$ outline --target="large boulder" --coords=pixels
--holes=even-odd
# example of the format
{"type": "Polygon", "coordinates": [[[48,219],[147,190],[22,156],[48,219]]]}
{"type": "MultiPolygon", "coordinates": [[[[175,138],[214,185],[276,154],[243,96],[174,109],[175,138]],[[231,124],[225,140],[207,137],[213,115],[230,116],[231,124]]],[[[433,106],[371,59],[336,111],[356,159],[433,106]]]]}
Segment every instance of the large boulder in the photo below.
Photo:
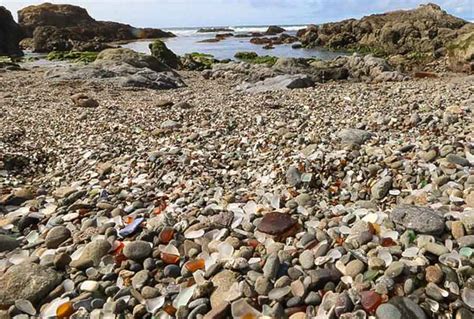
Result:
{"type": "Polygon", "coordinates": [[[151,55],[158,59],[161,62],[167,65],[172,68],[176,69],[180,66],[180,61],[179,57],[170,50],[163,41],[159,40],[155,40],[154,42],[150,43],[149,48],[151,52],[151,55]]]}
{"type": "Polygon", "coordinates": [[[45,75],[45,79],[53,81],[75,81],[104,82],[111,83],[120,87],[137,88],[147,88],[157,90],[173,89],[186,86],[178,74],[152,56],[141,54],[129,49],[119,48],[117,49],[107,49],[98,54],[97,59],[91,64],[84,66],[69,65],[52,68],[45,75]]]}
{"type": "Polygon", "coordinates": [[[105,61],[109,61],[120,62],[128,64],[137,68],[148,68],[154,71],[158,72],[169,71],[169,67],[163,63],[153,56],[148,55],[136,52],[130,49],[124,48],[113,48],[104,50],[99,53],[94,63],[97,65],[102,63],[105,61]]]}
{"type": "Polygon", "coordinates": [[[29,300],[33,305],[38,306],[41,300],[46,297],[49,293],[61,283],[62,278],[61,274],[50,268],[32,263],[22,263],[11,267],[0,278],[0,309],[8,309],[8,307],[14,304],[16,300],[23,299],[29,300]]]}
{"type": "Polygon", "coordinates": [[[351,19],[339,22],[323,24],[319,26],[312,25],[297,34],[304,46],[309,47],[325,46],[334,49],[351,49],[363,52],[384,55],[407,54],[427,54],[433,56],[441,52],[444,47],[455,38],[458,30],[469,22],[450,15],[434,4],[426,4],[412,10],[401,10],[387,13],[368,16],[359,20],[351,19]]]}
{"type": "Polygon", "coordinates": [[[0,55],[15,56],[19,56],[23,55],[22,51],[20,50],[19,43],[23,36],[23,33],[20,27],[14,20],[10,12],[4,7],[0,5],[0,55]]]}
{"type": "Polygon", "coordinates": [[[36,28],[42,26],[54,26],[60,28],[70,27],[90,23],[94,23],[95,21],[88,13],[86,9],[72,5],[58,5],[49,3],[45,3],[40,5],[34,5],[23,8],[18,13],[18,21],[24,30],[27,36],[31,37],[36,28]]]}
{"type": "Polygon", "coordinates": [[[276,35],[282,33],[286,31],[284,28],[277,26],[269,26],[265,34],[270,35],[276,35]]]}
{"type": "Polygon", "coordinates": [[[34,49],[37,52],[49,52],[55,50],[74,50],[78,51],[85,50],[92,50],[99,51],[105,48],[105,43],[116,41],[150,38],[174,37],[172,33],[163,31],[159,29],[145,28],[136,28],[129,25],[120,23],[94,20],[85,9],[75,6],[44,3],[46,4],[29,6],[23,9],[18,12],[20,26],[24,29],[27,37],[33,37],[34,49]]]}

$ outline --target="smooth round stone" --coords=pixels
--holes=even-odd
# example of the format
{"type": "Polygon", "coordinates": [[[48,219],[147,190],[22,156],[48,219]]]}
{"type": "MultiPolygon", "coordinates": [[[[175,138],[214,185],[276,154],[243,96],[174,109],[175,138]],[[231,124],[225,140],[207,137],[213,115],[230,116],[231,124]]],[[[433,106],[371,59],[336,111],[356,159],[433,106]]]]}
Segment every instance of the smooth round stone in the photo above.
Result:
{"type": "Polygon", "coordinates": [[[346,265],[345,270],[345,275],[349,276],[353,278],[357,275],[361,273],[365,270],[365,264],[361,261],[357,259],[351,261],[346,265]]]}
{"type": "Polygon", "coordinates": [[[27,314],[32,316],[36,315],[36,310],[34,306],[32,305],[30,301],[24,299],[20,299],[15,301],[15,307],[20,311],[27,314]]]}
{"type": "Polygon", "coordinates": [[[300,305],[302,301],[302,298],[297,296],[293,296],[295,297],[292,297],[286,302],[286,306],[290,308],[293,307],[300,305]]]}
{"type": "Polygon", "coordinates": [[[127,244],[125,246],[123,250],[123,254],[128,258],[138,262],[143,260],[151,255],[152,251],[152,248],[149,242],[139,240],[138,241],[134,241],[127,244]]]}
{"type": "Polygon", "coordinates": [[[146,270],[141,270],[134,275],[132,279],[132,287],[136,289],[140,289],[144,286],[145,286],[147,282],[149,279],[149,272],[146,270]]]}
{"type": "Polygon", "coordinates": [[[82,282],[80,286],[80,289],[81,291],[94,292],[98,290],[100,286],[98,282],[96,281],[91,280],[87,280],[83,282],[82,282]]]}
{"type": "Polygon", "coordinates": [[[444,277],[444,274],[440,267],[436,265],[430,265],[432,266],[428,266],[425,271],[425,279],[429,282],[440,284],[444,277]]]}
{"type": "Polygon", "coordinates": [[[283,300],[283,299],[291,290],[291,288],[289,287],[284,287],[282,288],[275,288],[271,290],[268,294],[269,299],[277,301],[283,300]]]}
{"type": "Polygon", "coordinates": [[[194,300],[189,303],[188,307],[189,309],[193,309],[204,304],[204,305],[208,305],[209,303],[210,302],[208,298],[201,298],[194,300]]]}
{"type": "Polygon", "coordinates": [[[399,296],[392,298],[388,303],[396,307],[401,314],[402,319],[403,318],[418,319],[427,319],[428,317],[427,316],[420,306],[410,299],[406,297],[397,297],[399,296]]]}
{"type": "Polygon", "coordinates": [[[317,293],[313,291],[309,292],[307,297],[306,297],[304,301],[306,305],[311,305],[315,306],[320,304],[322,299],[321,300],[321,296],[317,293]]]}
{"type": "Polygon", "coordinates": [[[382,259],[378,257],[369,257],[368,262],[369,268],[372,269],[376,270],[381,269],[385,267],[385,261],[382,259]]]}
{"type": "Polygon", "coordinates": [[[283,213],[279,213],[273,212],[275,213],[269,213],[264,216],[258,225],[257,229],[261,232],[272,235],[280,235],[289,231],[297,224],[297,221],[288,214],[283,213]]]}
{"type": "Polygon", "coordinates": [[[193,309],[189,314],[187,318],[192,319],[194,319],[198,317],[199,315],[203,315],[207,313],[209,308],[207,304],[201,304],[193,309]]]}
{"type": "Polygon", "coordinates": [[[376,311],[376,315],[377,319],[403,319],[401,313],[394,305],[386,303],[379,306],[376,311]]]}
{"type": "Polygon", "coordinates": [[[105,300],[97,298],[91,301],[91,307],[94,309],[100,309],[104,306],[105,302],[105,300]]]}
{"type": "Polygon", "coordinates": [[[69,229],[63,226],[56,226],[51,229],[48,233],[45,239],[46,244],[47,248],[54,249],[58,247],[65,241],[70,238],[71,238],[71,233],[69,229]]]}
{"type": "Polygon", "coordinates": [[[278,270],[280,267],[280,262],[277,254],[271,254],[267,259],[263,268],[263,270],[264,276],[270,279],[274,279],[276,277],[278,270]]]}
{"type": "Polygon", "coordinates": [[[264,276],[259,276],[255,282],[255,291],[260,295],[267,295],[269,291],[273,288],[273,286],[269,279],[264,276]]]}
{"type": "Polygon", "coordinates": [[[313,267],[314,265],[314,257],[313,252],[309,250],[306,250],[302,252],[299,257],[299,261],[301,265],[304,269],[309,269],[313,267]]]}
{"type": "Polygon", "coordinates": [[[13,250],[18,247],[20,246],[20,242],[18,241],[14,238],[6,235],[0,234],[0,252],[9,251],[13,250]]]}
{"type": "Polygon", "coordinates": [[[163,273],[165,277],[178,278],[181,274],[181,270],[179,266],[175,265],[168,265],[164,268],[163,273]]]}
{"type": "Polygon", "coordinates": [[[389,266],[385,271],[384,275],[390,278],[395,278],[399,276],[403,271],[405,266],[404,265],[402,262],[396,261],[392,263],[389,266]]]}

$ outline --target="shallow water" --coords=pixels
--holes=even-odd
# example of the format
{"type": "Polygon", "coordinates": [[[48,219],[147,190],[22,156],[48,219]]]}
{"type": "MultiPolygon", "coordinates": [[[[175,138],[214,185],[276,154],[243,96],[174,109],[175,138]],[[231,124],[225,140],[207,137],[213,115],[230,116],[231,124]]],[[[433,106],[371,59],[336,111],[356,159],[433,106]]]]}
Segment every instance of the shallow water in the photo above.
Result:
{"type": "MultiPolygon", "coordinates": [[[[234,59],[235,52],[244,51],[253,51],[260,55],[270,55],[280,57],[286,57],[307,58],[314,57],[322,59],[331,59],[345,54],[321,49],[293,49],[290,44],[276,45],[274,49],[268,50],[262,48],[262,45],[255,45],[249,42],[251,38],[242,38],[230,37],[217,43],[199,43],[199,41],[216,37],[216,33],[198,33],[194,30],[188,30],[181,32],[170,30],[178,36],[176,38],[163,39],[170,50],[179,55],[195,52],[204,53],[213,55],[217,59],[234,59]]],[[[150,51],[148,47],[151,41],[139,41],[125,44],[121,47],[129,48],[139,52],[149,54],[150,51]]],[[[297,31],[293,30],[285,33],[295,35],[297,31]]],[[[235,34],[242,34],[247,32],[232,32],[235,34]]]]}

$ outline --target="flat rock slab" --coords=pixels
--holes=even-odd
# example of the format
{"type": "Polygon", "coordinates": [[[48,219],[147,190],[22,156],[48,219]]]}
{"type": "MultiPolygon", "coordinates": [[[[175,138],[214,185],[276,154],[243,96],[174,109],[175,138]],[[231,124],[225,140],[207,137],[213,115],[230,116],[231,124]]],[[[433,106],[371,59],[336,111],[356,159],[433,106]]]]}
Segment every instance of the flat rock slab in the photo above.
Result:
{"type": "Polygon", "coordinates": [[[427,207],[422,207],[410,205],[404,205],[394,208],[389,217],[395,224],[404,229],[411,229],[422,234],[431,234],[435,235],[443,233],[445,226],[443,215],[441,212],[427,207]]]}
{"type": "Polygon", "coordinates": [[[28,300],[35,305],[50,293],[55,288],[61,283],[62,278],[61,274],[50,268],[32,263],[21,263],[21,264],[10,267],[4,275],[0,279],[0,308],[5,309],[14,304],[16,300],[23,299],[28,300]]]}
{"type": "Polygon", "coordinates": [[[294,75],[282,75],[266,79],[262,81],[255,83],[244,83],[236,88],[239,90],[251,93],[259,93],[272,91],[292,89],[313,87],[314,83],[309,76],[301,74],[294,75]]]}

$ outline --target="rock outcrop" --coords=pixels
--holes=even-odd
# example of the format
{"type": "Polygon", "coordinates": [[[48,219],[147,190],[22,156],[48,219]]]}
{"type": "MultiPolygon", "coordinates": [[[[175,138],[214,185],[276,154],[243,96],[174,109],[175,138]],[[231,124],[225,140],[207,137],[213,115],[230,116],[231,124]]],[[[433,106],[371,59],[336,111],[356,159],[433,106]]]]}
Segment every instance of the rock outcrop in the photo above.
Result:
{"type": "Polygon", "coordinates": [[[462,34],[448,46],[448,60],[451,68],[456,71],[474,72],[474,24],[470,24],[464,28],[466,32],[462,34]]]}
{"type": "Polygon", "coordinates": [[[457,37],[460,29],[469,22],[450,15],[434,4],[426,4],[412,10],[391,12],[383,14],[378,14],[365,17],[359,20],[351,19],[333,23],[328,23],[317,26],[313,25],[298,32],[298,36],[305,47],[327,47],[333,49],[354,50],[366,53],[373,53],[382,55],[411,54],[418,56],[424,54],[435,56],[440,56],[444,54],[446,46],[457,37]]]}
{"type": "Polygon", "coordinates": [[[23,33],[20,27],[14,20],[10,12],[4,7],[0,6],[0,55],[15,56],[20,56],[23,54],[19,47],[19,43],[23,36],[23,33]]]}
{"type": "Polygon", "coordinates": [[[73,81],[106,82],[120,87],[133,88],[145,88],[157,90],[173,89],[186,86],[179,75],[171,70],[168,66],[162,63],[152,56],[138,53],[129,49],[118,48],[105,50],[100,53],[94,63],[84,66],[71,65],[54,68],[45,73],[45,79],[52,81],[73,81]]]}
{"type": "Polygon", "coordinates": [[[370,55],[363,56],[358,55],[342,56],[332,60],[325,61],[321,60],[290,58],[280,58],[271,66],[267,64],[259,64],[242,62],[218,63],[214,64],[211,70],[202,71],[205,78],[225,78],[238,82],[254,83],[282,75],[304,75],[310,78],[312,82],[321,83],[336,80],[345,80],[374,82],[403,81],[409,77],[395,70],[385,59],[374,57],[370,55]]]}
{"type": "Polygon", "coordinates": [[[151,55],[158,59],[161,62],[167,65],[172,68],[176,69],[180,66],[180,61],[179,57],[170,50],[163,41],[159,40],[155,40],[154,42],[150,43],[149,48],[151,52],[151,55]]]}
{"type": "Polygon", "coordinates": [[[26,7],[18,12],[19,23],[28,37],[33,37],[34,52],[67,51],[73,50],[82,51],[99,51],[106,48],[106,42],[151,38],[174,37],[172,33],[163,31],[159,29],[144,28],[136,28],[129,25],[115,22],[97,21],[91,17],[85,9],[71,5],[61,5],[47,3],[39,5],[26,7]]]}

